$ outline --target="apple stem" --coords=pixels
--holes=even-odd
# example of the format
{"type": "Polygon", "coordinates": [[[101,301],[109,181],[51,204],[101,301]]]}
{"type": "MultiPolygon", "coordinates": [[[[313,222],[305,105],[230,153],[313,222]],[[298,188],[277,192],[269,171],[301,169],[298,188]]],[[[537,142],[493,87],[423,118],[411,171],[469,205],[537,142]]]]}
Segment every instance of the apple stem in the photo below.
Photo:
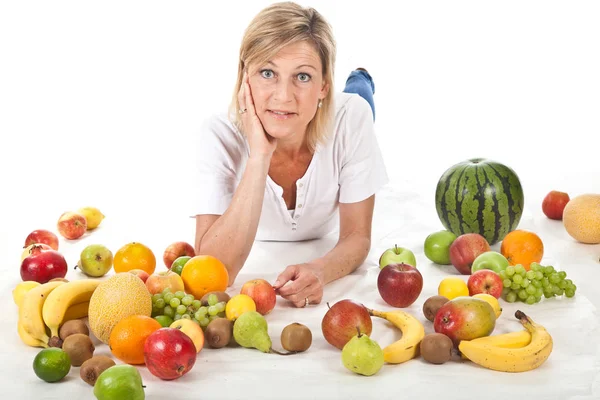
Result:
{"type": "Polygon", "coordinates": [[[361,331],[360,330],[359,326],[356,326],[356,327],[358,334],[359,339],[362,335],[361,331]]]}
{"type": "Polygon", "coordinates": [[[397,254],[399,254],[398,249],[398,247],[396,243],[394,246],[395,250],[393,251],[397,254]]]}
{"type": "Polygon", "coordinates": [[[329,304],[329,302],[326,303],[328,308],[329,310],[331,308],[329,304]]]}

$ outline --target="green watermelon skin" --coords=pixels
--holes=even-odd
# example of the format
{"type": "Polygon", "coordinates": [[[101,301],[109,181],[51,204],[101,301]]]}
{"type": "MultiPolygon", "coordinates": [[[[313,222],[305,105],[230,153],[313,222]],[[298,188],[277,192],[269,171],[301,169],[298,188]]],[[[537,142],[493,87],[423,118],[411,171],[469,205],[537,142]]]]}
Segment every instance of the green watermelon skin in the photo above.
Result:
{"type": "Polygon", "coordinates": [[[510,232],[517,228],[523,211],[524,197],[522,186],[516,173],[509,167],[498,162],[481,158],[467,160],[449,168],[440,178],[436,190],[436,207],[439,218],[445,228],[458,236],[467,233],[477,233],[483,236],[491,246],[500,241],[510,232]]]}

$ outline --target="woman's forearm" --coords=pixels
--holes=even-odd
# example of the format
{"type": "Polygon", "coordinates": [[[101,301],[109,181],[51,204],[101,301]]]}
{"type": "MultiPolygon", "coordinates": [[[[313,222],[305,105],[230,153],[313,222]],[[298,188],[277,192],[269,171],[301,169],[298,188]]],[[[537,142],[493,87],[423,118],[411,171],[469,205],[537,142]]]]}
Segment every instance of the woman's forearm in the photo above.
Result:
{"type": "Polygon", "coordinates": [[[245,262],[251,250],[256,234],[262,209],[267,176],[269,168],[269,158],[249,158],[242,179],[234,194],[231,202],[225,213],[218,218],[203,236],[200,242],[200,250],[202,254],[209,254],[219,259],[227,266],[229,274],[229,284],[231,285],[245,262]]]}
{"type": "Polygon", "coordinates": [[[339,240],[335,247],[322,257],[312,261],[322,266],[323,270],[323,286],[352,272],[360,266],[366,259],[370,250],[371,242],[370,238],[361,233],[353,233],[339,240]]]}

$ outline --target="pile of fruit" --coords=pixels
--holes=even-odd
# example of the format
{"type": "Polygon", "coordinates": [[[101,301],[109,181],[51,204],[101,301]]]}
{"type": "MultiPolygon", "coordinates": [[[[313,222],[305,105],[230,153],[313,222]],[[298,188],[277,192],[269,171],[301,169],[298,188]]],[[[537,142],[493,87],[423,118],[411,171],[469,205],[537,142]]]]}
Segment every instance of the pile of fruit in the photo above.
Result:
{"type": "MultiPolygon", "coordinates": [[[[233,297],[226,292],[229,279],[228,269],[216,257],[196,255],[193,246],[183,241],[171,243],[163,253],[164,271],[156,271],[156,257],[150,248],[139,242],[126,243],[114,253],[102,244],[89,245],[81,253],[76,263],[83,279],[66,281],[67,262],[58,249],[59,237],[48,230],[38,229],[27,236],[21,258],[21,282],[12,293],[19,310],[17,333],[26,345],[43,348],[34,359],[34,372],[41,379],[50,382],[61,381],[74,365],[80,367],[80,377],[93,387],[96,398],[144,399],[144,387],[139,373],[133,365],[146,365],[152,374],[164,380],[177,379],[191,371],[204,345],[216,349],[234,344],[268,353],[288,355],[308,350],[312,343],[312,331],[302,324],[292,323],[283,328],[280,338],[282,351],[273,348],[266,317],[276,306],[276,291],[270,283],[262,279],[248,280],[233,297]],[[118,365],[108,356],[95,356],[90,334],[108,346],[112,355],[126,364],[118,365]],[[97,280],[111,271],[115,274],[105,280],[97,280]]],[[[437,212],[446,230],[430,234],[424,241],[424,255],[435,264],[452,265],[459,274],[443,278],[439,283],[437,295],[426,299],[422,308],[425,319],[431,323],[435,332],[426,336],[424,324],[405,310],[384,311],[373,309],[351,299],[340,300],[327,309],[321,323],[323,338],[341,352],[341,362],[350,372],[373,376],[386,364],[401,364],[420,356],[430,363],[443,364],[456,356],[493,370],[512,372],[527,371],[541,366],[552,353],[552,336],[521,310],[514,315],[525,329],[505,334],[492,335],[502,314],[502,300],[510,303],[520,301],[527,307],[546,299],[574,297],[577,288],[564,271],[540,264],[544,254],[543,242],[536,233],[517,228],[522,212],[523,195],[519,180],[513,170],[500,164],[478,159],[452,166],[440,179],[436,193],[437,212]],[[396,342],[381,347],[372,337],[372,317],[384,319],[403,334],[396,342]],[[497,213],[468,212],[491,204],[497,208],[497,213]],[[500,252],[490,249],[495,243],[501,243],[500,252]]],[[[411,249],[395,246],[381,253],[376,287],[382,299],[393,308],[407,308],[420,298],[423,287],[423,276],[417,267],[417,259],[411,249]]],[[[543,213],[552,219],[564,219],[565,229],[577,240],[588,243],[600,243],[600,195],[585,195],[572,200],[564,193],[552,192],[543,200],[543,213]]],[[[105,217],[97,208],[86,207],[77,211],[62,213],[57,223],[58,233],[67,241],[77,239],[97,228],[105,217]]]]}

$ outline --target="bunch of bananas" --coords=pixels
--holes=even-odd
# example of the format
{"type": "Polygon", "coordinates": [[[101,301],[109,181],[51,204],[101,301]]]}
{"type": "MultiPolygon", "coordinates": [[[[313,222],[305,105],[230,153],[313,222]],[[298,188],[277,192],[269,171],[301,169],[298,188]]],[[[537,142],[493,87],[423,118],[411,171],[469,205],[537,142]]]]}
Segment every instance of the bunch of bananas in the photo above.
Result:
{"type": "Polygon", "coordinates": [[[480,338],[468,341],[461,341],[458,348],[464,358],[468,359],[479,365],[493,370],[505,372],[523,372],[535,369],[544,363],[551,354],[553,347],[553,341],[551,336],[544,327],[536,323],[521,311],[516,311],[515,316],[525,328],[525,330],[480,338]]]}
{"type": "Polygon", "coordinates": [[[425,335],[424,327],[418,319],[406,312],[399,310],[390,311],[386,312],[368,309],[370,315],[385,319],[401,330],[403,336],[399,340],[387,346],[383,349],[384,361],[391,364],[399,364],[410,360],[416,357],[419,353],[419,345],[425,335]]]}
{"type": "Polygon", "coordinates": [[[58,281],[52,281],[34,287],[25,294],[19,306],[18,333],[24,344],[35,347],[49,347],[50,338],[59,337],[59,329],[62,324],[69,320],[82,318],[88,316],[89,301],[94,291],[102,280],[84,279],[70,282],[58,281]]]}

